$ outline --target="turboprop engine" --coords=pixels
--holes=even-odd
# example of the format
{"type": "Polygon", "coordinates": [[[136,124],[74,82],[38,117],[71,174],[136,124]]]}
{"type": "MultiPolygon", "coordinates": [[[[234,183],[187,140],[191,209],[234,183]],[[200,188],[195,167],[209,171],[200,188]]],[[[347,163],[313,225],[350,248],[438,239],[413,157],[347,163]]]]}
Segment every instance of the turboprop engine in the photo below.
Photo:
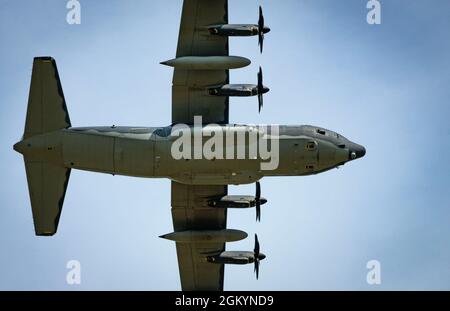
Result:
{"type": "Polygon", "coordinates": [[[263,94],[267,93],[270,89],[263,85],[263,76],[262,69],[263,68],[259,67],[259,71],[257,77],[257,84],[226,84],[212,87],[208,88],[209,95],[218,96],[231,96],[240,97],[253,96],[258,95],[258,107],[259,113],[263,106],[263,94]]]}
{"type": "Polygon", "coordinates": [[[253,36],[258,35],[258,43],[262,54],[263,49],[264,34],[270,32],[270,28],[264,25],[264,18],[261,6],[259,8],[259,17],[258,24],[225,24],[211,25],[207,27],[209,32],[213,35],[226,36],[253,36]]]}
{"type": "Polygon", "coordinates": [[[238,264],[240,265],[245,264],[254,263],[254,271],[256,275],[257,280],[259,276],[259,267],[260,261],[267,257],[262,253],[260,253],[260,247],[257,235],[255,233],[255,244],[253,252],[249,251],[226,251],[216,255],[210,255],[206,257],[207,261],[211,263],[220,264],[238,264]]]}

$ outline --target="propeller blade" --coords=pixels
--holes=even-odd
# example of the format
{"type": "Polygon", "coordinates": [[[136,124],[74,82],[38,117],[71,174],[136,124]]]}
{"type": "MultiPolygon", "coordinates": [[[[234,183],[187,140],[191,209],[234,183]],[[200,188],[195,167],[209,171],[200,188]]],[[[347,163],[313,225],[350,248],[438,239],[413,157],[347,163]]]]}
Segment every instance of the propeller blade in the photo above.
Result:
{"type": "Polygon", "coordinates": [[[258,239],[257,234],[255,234],[255,241],[254,252],[255,258],[259,258],[260,248],[259,242],[258,239]]]}
{"type": "Polygon", "coordinates": [[[260,53],[264,52],[263,51],[264,34],[265,33],[260,32],[258,36],[258,43],[260,47],[260,53]]]}
{"type": "Polygon", "coordinates": [[[258,103],[259,113],[260,113],[263,106],[263,96],[262,94],[258,94],[258,103]]]}
{"type": "Polygon", "coordinates": [[[260,247],[258,239],[257,234],[255,234],[255,239],[254,256],[254,272],[256,272],[256,277],[258,280],[259,274],[259,263],[260,247]]]}
{"type": "Polygon", "coordinates": [[[260,47],[260,51],[262,54],[263,49],[264,33],[264,18],[261,5],[260,7],[259,5],[259,10],[258,29],[258,43],[260,47]]]}
{"type": "Polygon", "coordinates": [[[260,182],[256,182],[256,194],[255,196],[257,201],[259,201],[260,200],[261,192],[260,182]]]}
{"type": "Polygon", "coordinates": [[[259,31],[262,32],[264,27],[264,18],[262,8],[263,7],[259,6],[259,16],[258,23],[259,31]]]}
{"type": "Polygon", "coordinates": [[[263,78],[262,69],[260,65],[259,70],[257,77],[257,81],[258,91],[260,93],[262,93],[263,87],[263,78]]]}
{"type": "Polygon", "coordinates": [[[256,210],[256,221],[258,221],[259,223],[261,216],[261,198],[260,200],[261,194],[261,190],[260,183],[258,182],[256,182],[256,192],[255,196],[256,210]]]}

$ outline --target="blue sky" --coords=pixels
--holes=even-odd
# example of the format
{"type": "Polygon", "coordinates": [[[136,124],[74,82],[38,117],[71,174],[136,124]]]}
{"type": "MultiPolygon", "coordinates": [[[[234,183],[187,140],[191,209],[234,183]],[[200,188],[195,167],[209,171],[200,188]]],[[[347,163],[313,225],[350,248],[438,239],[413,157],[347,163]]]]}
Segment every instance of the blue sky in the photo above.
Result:
{"type": "MultiPolygon", "coordinates": [[[[450,198],[449,191],[450,125],[449,121],[450,73],[450,2],[435,0],[432,6],[426,1],[382,1],[382,25],[371,26],[366,23],[366,0],[337,1],[326,0],[304,1],[229,1],[229,14],[231,23],[256,23],[259,3],[263,6],[267,25],[273,30],[266,36],[264,54],[260,56],[256,38],[232,38],[230,44],[231,54],[251,58],[252,66],[231,72],[232,82],[255,83],[258,65],[263,66],[265,83],[271,90],[265,97],[265,108],[258,116],[256,98],[231,99],[230,120],[234,123],[312,124],[331,129],[367,147],[366,157],[335,170],[311,177],[267,178],[262,180],[263,195],[270,201],[262,207],[262,223],[254,223],[254,210],[230,210],[227,226],[259,235],[262,251],[268,256],[261,264],[260,279],[256,281],[251,266],[226,266],[225,288],[240,290],[375,290],[450,289],[450,198]],[[366,263],[373,258],[381,263],[381,285],[371,286],[366,283],[366,263]]],[[[158,64],[175,56],[182,1],[104,1],[82,0],[82,25],[67,25],[65,1],[49,0],[0,0],[0,170],[2,174],[0,192],[0,289],[59,290],[176,290],[180,289],[175,244],[157,237],[172,230],[170,207],[170,184],[168,180],[142,179],[72,171],[58,233],[53,237],[35,237],[22,157],[11,149],[20,138],[23,132],[33,56],[51,55],[56,59],[73,126],[116,125],[164,126],[170,123],[172,69],[158,64]],[[66,285],[66,262],[72,259],[80,260],[82,269],[82,285],[66,285]]],[[[227,245],[228,250],[252,250],[252,238],[227,245]]],[[[254,185],[231,187],[231,193],[254,194],[254,185]]]]}

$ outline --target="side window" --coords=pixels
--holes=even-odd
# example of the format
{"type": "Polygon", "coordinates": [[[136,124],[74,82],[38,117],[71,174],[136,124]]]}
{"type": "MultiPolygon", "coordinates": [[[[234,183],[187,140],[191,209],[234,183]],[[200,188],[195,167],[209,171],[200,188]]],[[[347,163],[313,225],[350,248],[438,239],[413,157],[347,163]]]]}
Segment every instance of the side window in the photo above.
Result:
{"type": "Polygon", "coordinates": [[[307,150],[312,151],[316,150],[317,146],[317,143],[314,141],[310,141],[306,143],[305,148],[307,150]]]}

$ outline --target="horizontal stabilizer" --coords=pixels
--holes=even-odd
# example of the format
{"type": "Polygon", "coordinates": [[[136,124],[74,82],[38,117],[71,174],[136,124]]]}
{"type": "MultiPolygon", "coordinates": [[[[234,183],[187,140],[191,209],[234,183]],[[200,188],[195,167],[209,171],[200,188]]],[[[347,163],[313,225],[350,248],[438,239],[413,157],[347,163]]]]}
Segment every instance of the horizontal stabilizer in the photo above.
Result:
{"type": "Polygon", "coordinates": [[[64,128],[70,127],[71,125],[61,84],[55,60],[50,57],[34,57],[27,113],[24,135],[24,139],[34,136],[64,128]]]}
{"type": "Polygon", "coordinates": [[[39,161],[29,161],[25,156],[25,165],[34,223],[36,235],[43,236],[50,236],[56,233],[64,200],[70,174],[70,169],[58,166],[50,163],[39,161]]]}

